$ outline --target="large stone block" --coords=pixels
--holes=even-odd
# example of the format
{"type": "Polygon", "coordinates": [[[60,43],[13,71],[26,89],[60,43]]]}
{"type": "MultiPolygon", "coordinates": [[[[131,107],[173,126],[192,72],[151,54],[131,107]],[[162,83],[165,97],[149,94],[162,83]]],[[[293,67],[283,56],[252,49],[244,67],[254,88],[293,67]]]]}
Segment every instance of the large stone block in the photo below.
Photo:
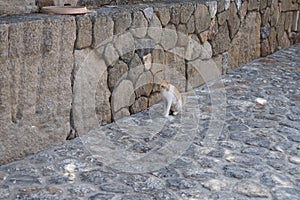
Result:
{"type": "Polygon", "coordinates": [[[111,121],[109,100],[110,94],[107,83],[107,66],[104,60],[98,56],[98,52],[96,50],[88,49],[84,49],[75,51],[75,68],[73,72],[73,90],[72,99],[73,97],[72,106],[72,118],[74,129],[75,127],[80,135],[85,134],[91,129],[99,126],[99,124],[104,124],[111,121]]]}
{"type": "Polygon", "coordinates": [[[195,23],[196,33],[200,33],[206,30],[210,27],[211,21],[211,19],[207,6],[206,6],[202,4],[197,4],[195,11],[195,23]]]}
{"type": "Polygon", "coordinates": [[[118,36],[114,42],[115,49],[116,49],[119,54],[119,55],[125,62],[129,62],[132,58],[134,54],[135,48],[135,41],[132,34],[130,32],[126,32],[126,33],[118,35],[118,36]]]}
{"type": "Polygon", "coordinates": [[[187,32],[190,34],[195,32],[195,17],[193,14],[188,21],[186,25],[187,29],[187,32]]]}
{"type": "Polygon", "coordinates": [[[232,42],[229,49],[229,66],[231,67],[235,67],[246,63],[260,56],[260,26],[253,26],[253,24],[261,24],[261,21],[260,14],[256,12],[250,12],[247,16],[245,20],[242,24],[240,29],[235,37],[232,42]]]}
{"type": "Polygon", "coordinates": [[[111,104],[112,106],[113,116],[120,110],[123,108],[127,108],[133,104],[135,100],[134,88],[132,82],[128,80],[123,80],[114,90],[112,93],[111,104]]]}
{"type": "Polygon", "coordinates": [[[37,8],[35,0],[21,0],[23,1],[17,0],[4,0],[0,1],[0,15],[3,14],[19,14],[30,13],[38,11],[38,6],[37,8]]]}
{"type": "Polygon", "coordinates": [[[8,67],[9,62],[8,61],[8,49],[9,45],[8,36],[8,25],[3,24],[5,25],[0,25],[0,72],[1,70],[0,79],[0,122],[1,124],[6,123],[11,121],[11,117],[10,104],[11,100],[10,99],[10,84],[9,80],[11,79],[8,67]]]}
{"type": "MultiPolygon", "coordinates": [[[[92,42],[92,22],[89,15],[84,15],[82,16],[78,16],[76,17],[77,31],[77,36],[75,44],[75,48],[80,49],[85,48],[91,46],[92,42]]],[[[98,40],[97,42],[99,42],[98,40]]]]}
{"type": "Polygon", "coordinates": [[[170,22],[175,25],[177,26],[180,22],[181,8],[180,4],[175,4],[170,8],[171,12],[171,17],[170,22]]]}
{"type": "Polygon", "coordinates": [[[259,7],[259,2],[256,0],[249,0],[248,6],[248,10],[250,11],[257,10],[259,7]]]}
{"type": "Polygon", "coordinates": [[[266,9],[262,11],[261,17],[262,19],[261,18],[262,22],[262,26],[265,26],[268,22],[269,24],[271,14],[271,10],[269,7],[267,8],[266,9]]]}
{"type": "Polygon", "coordinates": [[[160,20],[161,24],[164,26],[166,26],[169,22],[171,18],[170,12],[169,8],[165,7],[156,7],[155,10],[154,10],[160,20]]]}
{"type": "Polygon", "coordinates": [[[108,88],[108,81],[107,79],[108,75],[107,71],[104,71],[99,80],[97,90],[96,88],[95,101],[95,110],[99,123],[99,124],[103,125],[104,124],[111,123],[112,118],[111,114],[111,110],[110,101],[111,93],[109,89],[108,88]]]}
{"type": "Polygon", "coordinates": [[[220,13],[217,15],[218,21],[218,23],[219,25],[223,25],[226,21],[227,20],[229,19],[229,13],[230,15],[229,11],[225,11],[220,13]]]}
{"type": "MultiPolygon", "coordinates": [[[[96,16],[94,20],[95,20],[93,30],[93,34],[94,42],[93,47],[95,48],[102,44],[107,42],[111,40],[114,33],[114,26],[118,26],[114,24],[114,22],[111,17],[107,16],[99,15],[97,16],[96,16]]],[[[119,32],[122,27],[118,27],[117,29],[116,27],[116,31],[119,32]]],[[[115,22],[116,23],[120,23],[117,19],[115,22]]]]}
{"type": "Polygon", "coordinates": [[[229,12],[228,23],[230,38],[232,39],[235,35],[240,27],[240,20],[238,16],[237,9],[235,5],[236,4],[231,4],[231,5],[228,11],[229,12]]]}
{"type": "Polygon", "coordinates": [[[152,73],[149,71],[142,73],[138,78],[136,82],[134,83],[135,89],[136,98],[137,97],[145,96],[147,97],[149,96],[153,88],[153,82],[154,82],[152,73]]]}
{"type": "MultiPolygon", "coordinates": [[[[73,17],[54,17],[34,19],[29,21],[16,22],[9,25],[8,44],[9,44],[7,61],[6,65],[0,65],[3,69],[2,74],[9,85],[10,95],[10,99],[6,98],[9,102],[10,116],[10,120],[5,122],[1,121],[1,144],[0,163],[11,161],[36,152],[46,148],[50,146],[62,143],[65,139],[70,127],[70,114],[72,98],[72,91],[70,77],[74,63],[73,56],[73,51],[76,34],[76,24],[73,17]]],[[[4,85],[0,95],[2,99],[2,92],[9,88],[4,85]]],[[[5,42],[1,40],[1,45],[5,45],[5,42]]]]}
{"type": "Polygon", "coordinates": [[[194,13],[195,7],[192,3],[185,3],[185,4],[181,6],[180,18],[180,22],[183,24],[186,24],[190,19],[193,13],[194,13]]]}
{"type": "Polygon", "coordinates": [[[269,38],[270,50],[272,54],[273,52],[274,54],[275,50],[277,50],[278,44],[276,36],[276,31],[274,27],[271,27],[269,38]]]}
{"type": "Polygon", "coordinates": [[[114,26],[114,34],[117,34],[125,32],[131,25],[132,22],[131,13],[130,13],[126,11],[122,11],[124,12],[119,12],[114,14],[113,16],[114,26]]]}
{"type": "Polygon", "coordinates": [[[281,11],[285,12],[286,11],[293,11],[291,10],[295,11],[298,10],[298,5],[299,7],[298,3],[297,3],[293,0],[284,0],[286,1],[281,1],[280,5],[279,3],[281,10],[281,11]]]}
{"type": "Polygon", "coordinates": [[[174,25],[168,25],[163,29],[161,41],[160,43],[162,47],[166,50],[168,50],[174,48],[176,46],[178,37],[177,35],[176,28],[174,25]]]}
{"type": "Polygon", "coordinates": [[[161,23],[156,15],[154,14],[152,19],[149,24],[148,32],[148,36],[156,42],[154,43],[159,43],[161,39],[162,33],[162,27],[161,23]]]}
{"type": "Polygon", "coordinates": [[[133,13],[133,17],[132,24],[130,28],[132,33],[134,37],[139,38],[144,38],[146,36],[147,32],[148,22],[146,18],[145,18],[143,13],[139,11],[140,12],[135,12],[133,13]]]}
{"type": "Polygon", "coordinates": [[[218,32],[215,37],[215,38],[212,42],[213,50],[213,54],[216,55],[224,52],[227,51],[231,42],[229,35],[229,32],[227,22],[225,22],[221,27],[220,25],[218,32]]]}
{"type": "Polygon", "coordinates": [[[148,105],[148,98],[144,97],[139,97],[141,98],[138,98],[130,108],[131,115],[132,114],[134,114],[142,111],[147,109],[148,105]]]}
{"type": "Polygon", "coordinates": [[[129,64],[129,68],[128,77],[133,83],[135,83],[140,75],[144,72],[145,67],[143,65],[142,61],[138,55],[136,54],[135,53],[132,59],[129,64]]]}
{"type": "Polygon", "coordinates": [[[108,68],[108,85],[111,91],[112,91],[119,82],[127,77],[128,68],[127,64],[122,61],[119,60],[114,66],[108,68]]]}

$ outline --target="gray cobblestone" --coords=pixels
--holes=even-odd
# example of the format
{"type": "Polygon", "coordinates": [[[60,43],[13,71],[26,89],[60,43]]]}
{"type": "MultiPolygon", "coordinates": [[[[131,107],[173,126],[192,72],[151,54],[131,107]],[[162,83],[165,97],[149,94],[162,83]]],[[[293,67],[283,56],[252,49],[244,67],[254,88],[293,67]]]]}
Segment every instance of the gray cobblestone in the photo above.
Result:
{"type": "Polygon", "coordinates": [[[214,116],[210,96],[221,89],[212,87],[208,90],[208,84],[195,90],[195,94],[187,97],[187,105],[189,112],[167,119],[156,117],[157,112],[151,108],[147,111],[126,118],[109,125],[100,127],[92,133],[102,132],[95,140],[92,134],[69,141],[62,145],[53,147],[19,161],[0,166],[0,199],[142,199],[241,199],[285,199],[290,200],[299,199],[300,193],[300,122],[300,43],[267,57],[258,59],[238,68],[232,70],[215,82],[222,82],[226,91],[227,102],[220,102],[216,107],[220,110],[223,104],[226,108],[226,114],[219,112],[218,116],[214,116]],[[120,163],[108,163],[105,159],[105,152],[113,152],[114,148],[121,148],[120,152],[110,155],[118,159],[120,163]],[[199,103],[200,113],[193,113],[196,105],[188,105],[195,98],[199,103]],[[156,162],[156,158],[165,164],[156,167],[151,164],[156,162]],[[262,98],[267,101],[264,105],[257,103],[256,98],[262,98]],[[224,116],[221,134],[216,130],[224,116]],[[129,164],[137,158],[142,158],[142,163],[129,164]],[[209,130],[215,134],[210,135],[212,140],[207,140],[209,130]],[[169,145],[170,141],[177,142],[173,147],[169,145]],[[149,129],[157,130],[148,135],[149,129]],[[139,172],[140,168],[146,168],[145,172],[139,172]],[[146,127],[150,123],[156,123],[151,127],[146,127]],[[131,172],[121,171],[129,168],[131,172]],[[184,146],[183,152],[178,150],[184,146]],[[100,141],[104,136],[106,141],[100,141]],[[161,158],[160,155],[170,155],[161,158]],[[178,153],[178,157],[171,158],[178,153]]]}

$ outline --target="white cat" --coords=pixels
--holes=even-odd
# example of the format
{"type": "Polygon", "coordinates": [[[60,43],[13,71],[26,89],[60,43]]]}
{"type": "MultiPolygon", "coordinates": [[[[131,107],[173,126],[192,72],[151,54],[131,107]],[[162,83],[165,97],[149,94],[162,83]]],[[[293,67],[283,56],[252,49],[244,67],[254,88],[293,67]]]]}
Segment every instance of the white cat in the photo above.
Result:
{"type": "Polygon", "coordinates": [[[173,85],[164,80],[163,79],[160,83],[160,92],[162,96],[162,99],[164,103],[164,117],[168,117],[170,113],[174,115],[176,115],[180,112],[182,112],[182,109],[185,103],[185,96],[182,96],[177,88],[173,85]]]}

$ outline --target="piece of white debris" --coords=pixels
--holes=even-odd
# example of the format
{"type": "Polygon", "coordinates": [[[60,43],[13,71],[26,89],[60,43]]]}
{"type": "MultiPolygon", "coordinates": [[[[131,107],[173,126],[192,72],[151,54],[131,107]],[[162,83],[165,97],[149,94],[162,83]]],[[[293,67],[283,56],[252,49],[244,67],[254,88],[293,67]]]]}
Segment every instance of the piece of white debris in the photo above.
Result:
{"type": "Polygon", "coordinates": [[[265,105],[267,102],[267,100],[262,98],[256,98],[256,102],[262,105],[265,105]]]}

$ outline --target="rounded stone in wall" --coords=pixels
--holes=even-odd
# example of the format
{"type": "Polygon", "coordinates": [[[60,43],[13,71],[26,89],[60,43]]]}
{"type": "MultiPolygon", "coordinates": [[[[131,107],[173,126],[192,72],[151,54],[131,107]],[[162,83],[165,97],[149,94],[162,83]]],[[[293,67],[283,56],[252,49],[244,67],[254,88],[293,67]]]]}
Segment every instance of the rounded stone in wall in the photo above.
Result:
{"type": "Polygon", "coordinates": [[[114,90],[112,94],[111,102],[113,114],[114,114],[121,109],[124,108],[131,106],[134,102],[135,98],[134,89],[132,82],[128,80],[124,80],[120,82],[120,83],[114,90]]]}
{"type": "Polygon", "coordinates": [[[151,72],[149,71],[142,73],[135,84],[135,92],[137,97],[144,96],[149,96],[153,88],[153,76],[151,72]]]}

